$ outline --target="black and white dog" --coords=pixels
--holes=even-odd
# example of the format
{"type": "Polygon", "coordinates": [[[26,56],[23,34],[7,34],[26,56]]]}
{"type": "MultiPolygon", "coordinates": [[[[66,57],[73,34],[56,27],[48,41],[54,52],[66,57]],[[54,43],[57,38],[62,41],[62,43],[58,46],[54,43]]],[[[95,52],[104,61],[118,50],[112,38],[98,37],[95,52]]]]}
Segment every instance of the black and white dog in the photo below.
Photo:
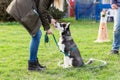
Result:
{"type": "Polygon", "coordinates": [[[69,66],[79,67],[84,65],[83,59],[82,58],[80,54],[80,52],[77,47],[77,46],[74,41],[72,37],[71,36],[70,27],[70,23],[60,23],[56,22],[56,28],[59,30],[60,34],[59,43],[58,41],[59,48],[64,54],[64,60],[63,67],[66,68],[71,67],[69,66]]]}

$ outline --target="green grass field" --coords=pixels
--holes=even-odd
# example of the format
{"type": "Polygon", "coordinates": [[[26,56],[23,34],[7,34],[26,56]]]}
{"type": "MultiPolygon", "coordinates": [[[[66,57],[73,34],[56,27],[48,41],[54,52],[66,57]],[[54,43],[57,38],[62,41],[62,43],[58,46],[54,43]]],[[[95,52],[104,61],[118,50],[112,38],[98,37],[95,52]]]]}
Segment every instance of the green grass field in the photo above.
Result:
{"type": "MultiPolygon", "coordinates": [[[[70,22],[71,22],[71,30],[72,36],[78,47],[85,62],[90,58],[94,58],[103,60],[107,62],[107,66],[100,68],[90,69],[90,67],[99,65],[99,63],[97,64],[87,66],[78,68],[74,68],[64,69],[58,66],[58,62],[62,61],[63,59],[63,54],[59,52],[58,48],[56,46],[52,36],[50,34],[49,36],[50,40],[49,44],[44,45],[44,37],[45,31],[44,33],[42,26],[41,29],[43,33],[41,40],[41,44],[40,44],[38,56],[40,63],[46,65],[47,67],[48,68],[44,71],[40,72],[31,72],[27,70],[27,64],[29,57],[29,45],[31,37],[30,36],[24,28],[18,23],[0,23],[0,80],[120,80],[120,55],[109,55],[112,45],[113,29],[113,23],[111,23],[109,22],[107,26],[108,28],[109,40],[110,38],[111,42],[101,43],[94,43],[94,42],[97,38],[98,32],[99,22],[89,21],[76,21],[73,19],[66,19],[63,21],[70,22]]],[[[59,32],[53,28],[53,31],[56,38],[58,41],[59,36],[59,32]]]]}

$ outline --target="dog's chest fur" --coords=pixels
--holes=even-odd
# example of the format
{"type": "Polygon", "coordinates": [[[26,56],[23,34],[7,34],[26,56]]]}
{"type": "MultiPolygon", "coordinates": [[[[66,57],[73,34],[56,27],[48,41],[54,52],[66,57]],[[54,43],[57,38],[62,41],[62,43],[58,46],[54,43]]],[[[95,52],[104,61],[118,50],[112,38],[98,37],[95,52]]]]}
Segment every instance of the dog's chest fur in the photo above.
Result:
{"type": "Polygon", "coordinates": [[[59,44],[59,48],[63,53],[65,49],[65,44],[63,44],[63,38],[61,36],[59,39],[58,46],[59,44]]]}
{"type": "Polygon", "coordinates": [[[71,36],[69,36],[71,35],[67,36],[61,34],[61,38],[60,36],[59,41],[58,43],[59,47],[60,50],[68,55],[70,55],[71,51],[71,49],[75,46],[76,46],[71,36]]]}

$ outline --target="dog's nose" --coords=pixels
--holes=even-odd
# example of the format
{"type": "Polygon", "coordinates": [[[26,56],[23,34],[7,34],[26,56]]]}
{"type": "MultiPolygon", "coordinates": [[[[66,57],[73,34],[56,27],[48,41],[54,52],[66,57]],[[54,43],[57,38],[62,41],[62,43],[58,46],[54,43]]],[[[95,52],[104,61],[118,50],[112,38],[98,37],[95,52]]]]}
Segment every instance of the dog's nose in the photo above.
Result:
{"type": "Polygon", "coordinates": [[[54,27],[57,28],[57,26],[54,27]]]}

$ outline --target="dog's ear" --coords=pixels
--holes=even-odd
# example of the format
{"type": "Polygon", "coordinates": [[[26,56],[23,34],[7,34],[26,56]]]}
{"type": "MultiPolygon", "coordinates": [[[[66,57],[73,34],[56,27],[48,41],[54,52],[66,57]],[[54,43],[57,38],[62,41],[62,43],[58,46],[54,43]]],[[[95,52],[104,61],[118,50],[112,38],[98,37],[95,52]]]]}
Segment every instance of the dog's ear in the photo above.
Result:
{"type": "Polygon", "coordinates": [[[70,22],[68,23],[66,23],[66,30],[69,31],[70,27],[70,22]]]}
{"type": "Polygon", "coordinates": [[[67,26],[70,27],[70,22],[69,23],[68,21],[67,26]]]}

